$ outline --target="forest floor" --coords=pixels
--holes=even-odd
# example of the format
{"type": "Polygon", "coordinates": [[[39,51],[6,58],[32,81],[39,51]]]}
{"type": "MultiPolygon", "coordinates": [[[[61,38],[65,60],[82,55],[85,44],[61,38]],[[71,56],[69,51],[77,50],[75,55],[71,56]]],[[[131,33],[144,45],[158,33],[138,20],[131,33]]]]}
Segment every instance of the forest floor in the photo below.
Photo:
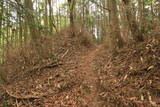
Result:
{"type": "MultiPolygon", "coordinates": [[[[80,52],[77,51],[76,54],[69,58],[69,62],[65,62],[63,65],[56,68],[50,69],[46,69],[35,75],[31,75],[34,77],[28,77],[24,80],[11,85],[6,88],[5,88],[7,92],[8,95],[1,95],[5,98],[3,100],[1,97],[1,101],[5,101],[9,98],[11,102],[15,102],[14,106],[17,107],[23,107],[27,106],[32,107],[78,107],[76,106],[83,107],[99,107],[99,105],[98,98],[99,94],[97,90],[98,79],[97,76],[94,71],[95,70],[95,66],[94,59],[95,58],[97,53],[101,48],[103,46],[98,46],[90,49],[89,48],[85,49],[80,52]]],[[[11,103],[6,102],[6,105],[11,103]]]]}
{"type": "Polygon", "coordinates": [[[142,43],[131,47],[125,47],[119,50],[117,54],[113,55],[108,51],[104,45],[92,46],[83,46],[75,40],[64,35],[58,42],[57,48],[63,57],[63,59],[55,66],[48,66],[43,69],[40,69],[35,72],[30,72],[23,75],[23,77],[19,77],[16,81],[8,85],[2,86],[4,90],[0,90],[0,106],[5,107],[156,107],[160,106],[160,54],[159,39],[155,38],[151,38],[142,43]]]}

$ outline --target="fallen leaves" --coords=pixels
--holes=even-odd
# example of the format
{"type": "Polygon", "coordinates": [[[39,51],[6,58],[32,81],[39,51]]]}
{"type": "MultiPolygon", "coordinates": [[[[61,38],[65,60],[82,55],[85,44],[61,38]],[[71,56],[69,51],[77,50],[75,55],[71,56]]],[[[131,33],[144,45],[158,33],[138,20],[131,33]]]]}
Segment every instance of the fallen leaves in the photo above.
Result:
{"type": "Polygon", "coordinates": [[[104,105],[120,106],[124,106],[124,107],[128,106],[149,107],[155,106],[156,107],[160,106],[158,99],[160,99],[160,59],[159,61],[160,53],[160,47],[159,43],[154,40],[148,39],[150,40],[139,44],[132,47],[126,47],[122,49],[118,50],[118,52],[117,56],[113,56],[108,51],[102,50],[101,50],[100,54],[99,52],[96,59],[97,63],[96,62],[97,66],[96,69],[98,73],[100,84],[100,92],[101,99],[105,102],[104,105]],[[111,67],[106,67],[108,65],[111,67]]]}

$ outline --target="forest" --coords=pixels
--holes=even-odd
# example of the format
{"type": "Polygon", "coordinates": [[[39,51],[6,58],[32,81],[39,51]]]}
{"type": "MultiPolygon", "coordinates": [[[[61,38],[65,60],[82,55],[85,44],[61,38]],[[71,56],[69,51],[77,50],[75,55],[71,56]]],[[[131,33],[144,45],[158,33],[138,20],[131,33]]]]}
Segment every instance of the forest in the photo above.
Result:
{"type": "Polygon", "coordinates": [[[0,0],[0,107],[159,107],[160,105],[160,0],[0,0]]]}

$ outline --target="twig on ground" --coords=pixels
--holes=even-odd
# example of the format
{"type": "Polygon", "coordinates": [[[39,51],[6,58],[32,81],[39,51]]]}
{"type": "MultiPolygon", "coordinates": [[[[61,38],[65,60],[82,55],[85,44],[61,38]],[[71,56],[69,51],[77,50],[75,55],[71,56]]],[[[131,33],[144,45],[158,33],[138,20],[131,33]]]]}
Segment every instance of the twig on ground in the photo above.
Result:
{"type": "Polygon", "coordinates": [[[53,64],[53,62],[51,63],[49,63],[45,65],[42,65],[36,66],[26,72],[40,71],[47,68],[51,68],[56,67],[60,65],[62,65],[62,63],[57,63],[53,64]]]}
{"type": "Polygon", "coordinates": [[[62,58],[64,58],[67,54],[69,51],[68,49],[61,57],[62,58]]]}
{"type": "Polygon", "coordinates": [[[19,107],[19,104],[16,98],[16,106],[19,107]]]}

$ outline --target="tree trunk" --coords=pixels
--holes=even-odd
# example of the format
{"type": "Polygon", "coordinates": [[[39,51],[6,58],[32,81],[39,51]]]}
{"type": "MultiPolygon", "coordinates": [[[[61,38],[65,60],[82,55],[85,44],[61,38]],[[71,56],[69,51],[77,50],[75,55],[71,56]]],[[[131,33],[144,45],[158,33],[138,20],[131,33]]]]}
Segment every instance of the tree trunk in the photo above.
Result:
{"type": "Polygon", "coordinates": [[[144,27],[145,22],[144,13],[144,0],[138,0],[139,12],[139,22],[140,28],[139,26],[141,34],[144,33],[145,28],[144,27]]]}
{"type": "Polygon", "coordinates": [[[27,24],[28,22],[28,24],[31,34],[32,39],[34,42],[37,41],[37,40],[39,33],[37,29],[36,24],[33,13],[34,12],[33,7],[33,5],[32,0],[25,0],[25,7],[27,11],[26,11],[25,15],[26,19],[25,17],[27,24]]]}
{"type": "Polygon", "coordinates": [[[2,30],[3,16],[4,9],[3,5],[4,7],[3,0],[0,2],[0,48],[2,48],[2,53],[0,53],[1,57],[0,55],[0,61],[3,62],[4,60],[4,50],[3,45],[4,47],[3,41],[2,30]]]}
{"type": "Polygon", "coordinates": [[[75,36],[74,27],[75,27],[74,18],[74,10],[76,2],[75,0],[68,0],[69,10],[70,14],[69,18],[70,16],[70,22],[71,32],[71,36],[75,36]]]}
{"type": "Polygon", "coordinates": [[[123,0],[124,6],[126,11],[126,15],[129,26],[130,32],[131,30],[131,35],[133,39],[135,42],[142,41],[143,41],[143,37],[140,31],[136,21],[133,14],[132,15],[131,6],[131,2],[128,0],[123,0]]]}
{"type": "Polygon", "coordinates": [[[45,26],[48,27],[48,10],[47,6],[48,4],[47,0],[45,0],[45,12],[44,16],[45,14],[44,19],[45,17],[44,22],[45,26]]]}
{"type": "Polygon", "coordinates": [[[52,7],[51,0],[48,0],[49,8],[49,25],[50,31],[52,34],[53,31],[53,29],[52,22],[53,24],[52,19],[52,7]]]}
{"type": "MultiPolygon", "coordinates": [[[[19,23],[19,39],[21,40],[19,40],[21,47],[22,45],[23,39],[22,41],[23,34],[22,21],[22,17],[21,13],[17,10],[17,16],[19,23]]],[[[19,2],[21,1],[19,0],[18,0],[19,2]]]]}
{"type": "Polygon", "coordinates": [[[1,44],[2,32],[2,25],[3,19],[2,21],[3,17],[3,9],[4,11],[3,4],[3,0],[0,2],[0,46],[1,44]]]}
{"type": "Polygon", "coordinates": [[[118,13],[116,0],[110,0],[109,2],[109,6],[111,11],[110,12],[110,25],[111,29],[109,30],[111,30],[110,35],[110,43],[111,51],[115,52],[116,48],[118,47],[119,48],[123,46],[123,42],[121,37],[119,23],[118,13]]]}

